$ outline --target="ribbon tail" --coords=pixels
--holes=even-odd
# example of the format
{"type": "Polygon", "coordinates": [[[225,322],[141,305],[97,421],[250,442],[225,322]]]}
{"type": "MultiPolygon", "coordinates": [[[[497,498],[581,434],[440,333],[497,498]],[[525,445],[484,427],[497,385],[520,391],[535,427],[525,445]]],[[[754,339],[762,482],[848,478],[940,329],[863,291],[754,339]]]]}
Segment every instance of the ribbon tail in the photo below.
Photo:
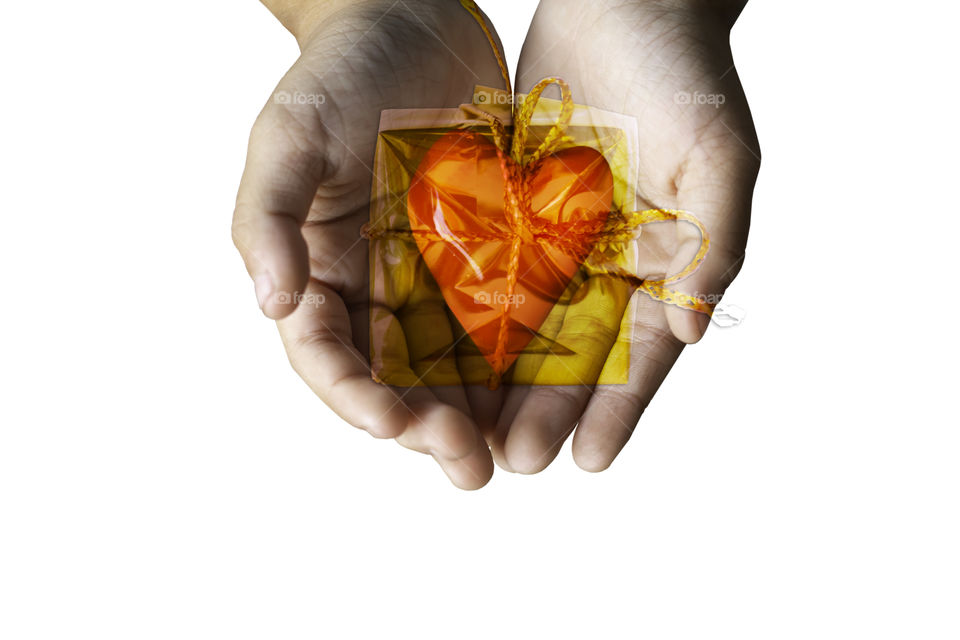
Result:
{"type": "Polygon", "coordinates": [[[709,252],[710,242],[709,234],[698,218],[687,212],[678,210],[652,209],[630,213],[626,226],[631,227],[656,222],[675,220],[692,224],[697,227],[701,237],[701,243],[696,254],[686,266],[679,272],[659,280],[644,280],[637,289],[655,300],[710,316],[713,312],[714,305],[698,297],[689,295],[666,286],[683,280],[699,268],[709,252]]]}

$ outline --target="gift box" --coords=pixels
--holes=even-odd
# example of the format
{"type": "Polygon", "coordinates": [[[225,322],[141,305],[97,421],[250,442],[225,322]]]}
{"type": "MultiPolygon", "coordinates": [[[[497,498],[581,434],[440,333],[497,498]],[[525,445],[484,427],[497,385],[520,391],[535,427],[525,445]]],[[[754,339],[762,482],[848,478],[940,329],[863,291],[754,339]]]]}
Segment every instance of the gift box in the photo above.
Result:
{"type": "Polygon", "coordinates": [[[704,311],[699,302],[666,287],[695,270],[707,252],[707,232],[688,213],[649,208],[637,211],[638,141],[634,118],[573,103],[569,87],[559,78],[545,78],[526,95],[513,96],[499,50],[494,46],[509,89],[477,87],[471,103],[448,109],[386,110],[381,115],[375,155],[370,220],[363,231],[370,243],[370,363],[374,379],[393,386],[484,384],[586,385],[627,383],[629,376],[630,343],[635,309],[631,301],[637,289],[664,302],[704,311]],[[641,257],[652,252],[643,246],[643,224],[685,221],[699,226],[704,241],[684,273],[654,278],[640,270],[641,257]],[[560,88],[559,100],[542,95],[550,87],[560,88]]]}

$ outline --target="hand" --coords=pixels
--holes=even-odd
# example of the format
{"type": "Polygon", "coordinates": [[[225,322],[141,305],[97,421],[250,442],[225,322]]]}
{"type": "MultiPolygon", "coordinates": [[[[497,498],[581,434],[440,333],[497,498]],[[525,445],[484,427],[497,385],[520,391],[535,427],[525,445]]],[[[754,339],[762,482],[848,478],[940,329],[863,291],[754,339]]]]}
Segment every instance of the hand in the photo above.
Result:
{"type": "MultiPolygon", "coordinates": [[[[627,1],[542,0],[523,48],[519,66],[518,90],[526,91],[543,77],[560,76],[570,84],[575,102],[636,117],[639,126],[640,156],[639,208],[683,209],[699,217],[711,236],[710,254],[698,271],[674,287],[690,295],[717,300],[739,271],[744,256],[752,194],[760,160],[757,138],[729,48],[729,32],[744,3],[702,0],[627,1]]],[[[639,292],[634,294],[638,312],[632,335],[630,381],[624,386],[595,386],[591,379],[578,386],[513,388],[506,395],[493,443],[495,459],[504,468],[525,473],[537,473],[550,463],[574,428],[573,455],[579,467],[596,472],[608,467],[626,443],[642,413],[686,344],[699,341],[709,322],[708,316],[657,302],[639,292]]],[[[681,271],[700,242],[699,232],[689,225],[677,223],[669,257],[651,278],[681,271]]]]}
{"type": "MultiPolygon", "coordinates": [[[[297,37],[303,54],[282,80],[254,126],[234,217],[233,237],[255,284],[257,298],[264,313],[276,322],[293,367],[320,398],[349,423],[379,438],[395,438],[404,446],[433,455],[455,485],[469,490],[483,486],[491,477],[494,462],[471,412],[466,390],[460,387],[395,389],[373,382],[368,363],[368,241],[361,239],[360,228],[369,218],[373,158],[381,110],[450,107],[470,102],[475,84],[500,85],[500,72],[486,38],[470,14],[457,3],[441,0],[337,0],[298,2],[276,0],[267,4],[297,37]]],[[[434,330],[444,330],[448,318],[440,311],[434,330]]]]}

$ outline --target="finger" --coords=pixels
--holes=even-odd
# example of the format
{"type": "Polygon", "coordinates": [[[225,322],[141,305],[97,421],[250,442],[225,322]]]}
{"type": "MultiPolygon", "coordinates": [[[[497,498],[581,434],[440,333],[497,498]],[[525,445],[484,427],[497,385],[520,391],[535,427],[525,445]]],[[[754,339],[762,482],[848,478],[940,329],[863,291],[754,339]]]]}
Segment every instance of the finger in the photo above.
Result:
{"type": "Polygon", "coordinates": [[[303,291],[309,275],[308,251],[301,230],[323,176],[324,162],[319,142],[319,131],[311,123],[319,124],[316,112],[294,113],[289,106],[270,102],[260,115],[250,136],[247,159],[237,198],[232,231],[234,241],[254,282],[258,304],[268,317],[279,319],[291,313],[297,307],[298,293],[303,291]]]}
{"type": "Polygon", "coordinates": [[[454,485],[461,489],[472,490],[482,488],[493,475],[493,462],[489,449],[476,424],[463,412],[437,398],[430,389],[423,387],[412,387],[407,389],[398,390],[403,403],[409,408],[410,416],[406,427],[397,440],[402,446],[423,453],[432,455],[454,485]]]}
{"type": "MultiPolygon", "coordinates": [[[[510,424],[504,445],[504,453],[508,466],[519,473],[530,474],[540,472],[550,464],[577,423],[586,406],[605,361],[619,334],[624,310],[629,299],[629,286],[622,282],[605,276],[592,276],[583,283],[565,313],[562,326],[556,337],[556,344],[567,347],[572,346],[573,356],[550,353],[544,358],[531,389],[526,394],[513,417],[506,413],[500,418],[510,424]],[[558,385],[556,380],[571,379],[575,384],[558,385]]],[[[517,404],[508,402],[511,409],[517,404]]]]}
{"type": "Polygon", "coordinates": [[[427,266],[419,260],[416,270],[418,284],[412,287],[402,308],[394,312],[402,330],[402,339],[405,345],[408,364],[418,382],[430,387],[435,397],[469,415],[470,410],[457,362],[457,347],[463,336],[458,337],[452,326],[446,303],[427,266]]]}
{"type": "MultiPolygon", "coordinates": [[[[359,338],[361,343],[370,343],[375,370],[379,378],[394,386],[399,401],[409,408],[410,419],[397,441],[407,448],[433,456],[455,486],[464,489],[478,489],[488,482],[493,472],[493,461],[486,443],[477,425],[469,417],[471,410],[462,384],[456,356],[458,343],[440,293],[435,283],[424,281],[414,288],[415,277],[426,278],[429,272],[422,266],[413,271],[414,278],[406,279],[397,268],[388,271],[397,278],[388,286],[374,287],[373,297],[376,319],[366,324],[370,335],[359,338]]],[[[384,255],[377,246],[370,246],[375,261],[384,255]]]]}
{"type": "Polygon", "coordinates": [[[448,460],[434,455],[434,457],[450,481],[459,489],[471,491],[484,487],[492,477],[494,470],[494,466],[489,449],[478,447],[462,459],[448,460]]]}
{"type": "Polygon", "coordinates": [[[566,439],[572,432],[585,408],[592,392],[592,386],[588,385],[572,386],[555,386],[533,387],[526,395],[510,425],[504,445],[504,456],[510,469],[523,474],[535,474],[546,468],[556,457],[566,439]]]}
{"type": "Polygon", "coordinates": [[[445,460],[460,460],[466,457],[482,444],[483,440],[476,425],[468,416],[458,409],[440,400],[428,389],[424,387],[404,389],[395,389],[398,400],[408,408],[410,415],[407,426],[402,433],[397,436],[397,441],[405,447],[419,452],[434,455],[445,460]]]}
{"type": "Polygon", "coordinates": [[[488,375],[487,363],[448,307],[448,323],[453,333],[453,339],[456,344],[455,354],[456,366],[460,376],[462,387],[467,399],[468,413],[474,419],[487,443],[492,447],[495,440],[496,427],[504,396],[504,386],[491,390],[484,384],[488,375]]]}
{"type": "Polygon", "coordinates": [[[431,293],[431,287],[420,287],[413,298],[408,298],[408,308],[393,316],[402,330],[397,342],[390,351],[389,363],[385,368],[393,379],[406,381],[405,386],[394,388],[398,398],[408,408],[410,415],[407,426],[397,440],[401,445],[413,450],[432,455],[456,487],[469,490],[480,488],[488,482],[493,472],[492,457],[478,426],[470,417],[470,407],[457,369],[455,340],[443,303],[437,299],[440,292],[431,293]]]}
{"type": "Polygon", "coordinates": [[[636,314],[632,323],[632,334],[629,381],[624,385],[597,385],[573,437],[573,456],[577,465],[587,471],[598,472],[608,468],[627,442],[645,409],[682,351],[684,344],[672,334],[664,316],[665,305],[640,293],[635,294],[636,314]]]}
{"type": "Polygon", "coordinates": [[[516,473],[515,469],[510,465],[506,457],[506,442],[515,417],[532,389],[529,385],[513,385],[506,387],[501,387],[498,391],[502,392],[501,403],[501,408],[497,416],[492,435],[489,440],[492,455],[496,465],[507,472],[516,473]]]}
{"type": "MultiPolygon", "coordinates": [[[[739,136],[725,128],[716,142],[699,146],[686,164],[678,185],[678,207],[701,220],[710,236],[710,248],[705,260],[693,274],[669,287],[710,304],[716,304],[741,268],[745,251],[753,190],[759,167],[759,152],[750,148],[742,141],[746,133],[739,136]]],[[[695,343],[702,337],[709,323],[708,315],[672,306],[666,308],[666,317],[673,334],[685,343],[695,343]]],[[[677,222],[679,248],[669,271],[672,275],[681,272],[696,253],[701,241],[698,229],[689,223],[677,222]]]]}
{"type": "MultiPolygon", "coordinates": [[[[488,482],[493,472],[493,462],[488,448],[476,424],[468,417],[469,411],[463,389],[458,385],[430,388],[422,385],[422,378],[411,369],[411,359],[404,348],[395,353],[383,370],[391,379],[405,381],[406,386],[381,386],[393,393],[394,401],[390,408],[401,407],[407,412],[405,422],[395,437],[402,446],[426,454],[432,455],[453,483],[460,488],[470,490],[480,488],[488,482]]],[[[353,314],[355,341],[363,351],[367,350],[369,343],[369,318],[367,310],[353,314]]]]}
{"type": "MultiPolygon", "coordinates": [[[[377,438],[390,438],[399,436],[407,426],[410,413],[391,388],[373,382],[366,360],[353,344],[351,332],[351,320],[346,307],[335,291],[311,279],[303,296],[303,303],[289,316],[277,323],[292,366],[319,398],[349,424],[364,429],[377,438]]],[[[359,309],[357,313],[368,313],[367,309],[359,309]]]]}
{"type": "Polygon", "coordinates": [[[493,390],[479,385],[470,385],[464,388],[470,410],[470,413],[488,444],[493,445],[495,431],[503,400],[503,387],[493,390]]]}

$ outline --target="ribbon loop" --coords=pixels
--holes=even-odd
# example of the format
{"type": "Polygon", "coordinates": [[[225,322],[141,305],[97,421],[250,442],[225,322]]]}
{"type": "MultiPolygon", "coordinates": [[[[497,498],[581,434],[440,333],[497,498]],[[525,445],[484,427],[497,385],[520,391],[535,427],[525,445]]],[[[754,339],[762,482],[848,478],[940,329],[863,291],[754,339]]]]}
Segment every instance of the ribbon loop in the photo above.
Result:
{"type": "Polygon", "coordinates": [[[574,109],[574,104],[570,87],[563,79],[555,77],[545,78],[538,82],[526,97],[516,113],[514,121],[514,132],[511,153],[513,159],[517,164],[534,164],[543,157],[554,152],[564,138],[566,128],[571,121],[574,109]],[[559,85],[561,92],[561,110],[557,120],[548,132],[541,144],[534,152],[526,163],[523,158],[530,125],[536,107],[545,89],[552,84],[559,85]]]}

